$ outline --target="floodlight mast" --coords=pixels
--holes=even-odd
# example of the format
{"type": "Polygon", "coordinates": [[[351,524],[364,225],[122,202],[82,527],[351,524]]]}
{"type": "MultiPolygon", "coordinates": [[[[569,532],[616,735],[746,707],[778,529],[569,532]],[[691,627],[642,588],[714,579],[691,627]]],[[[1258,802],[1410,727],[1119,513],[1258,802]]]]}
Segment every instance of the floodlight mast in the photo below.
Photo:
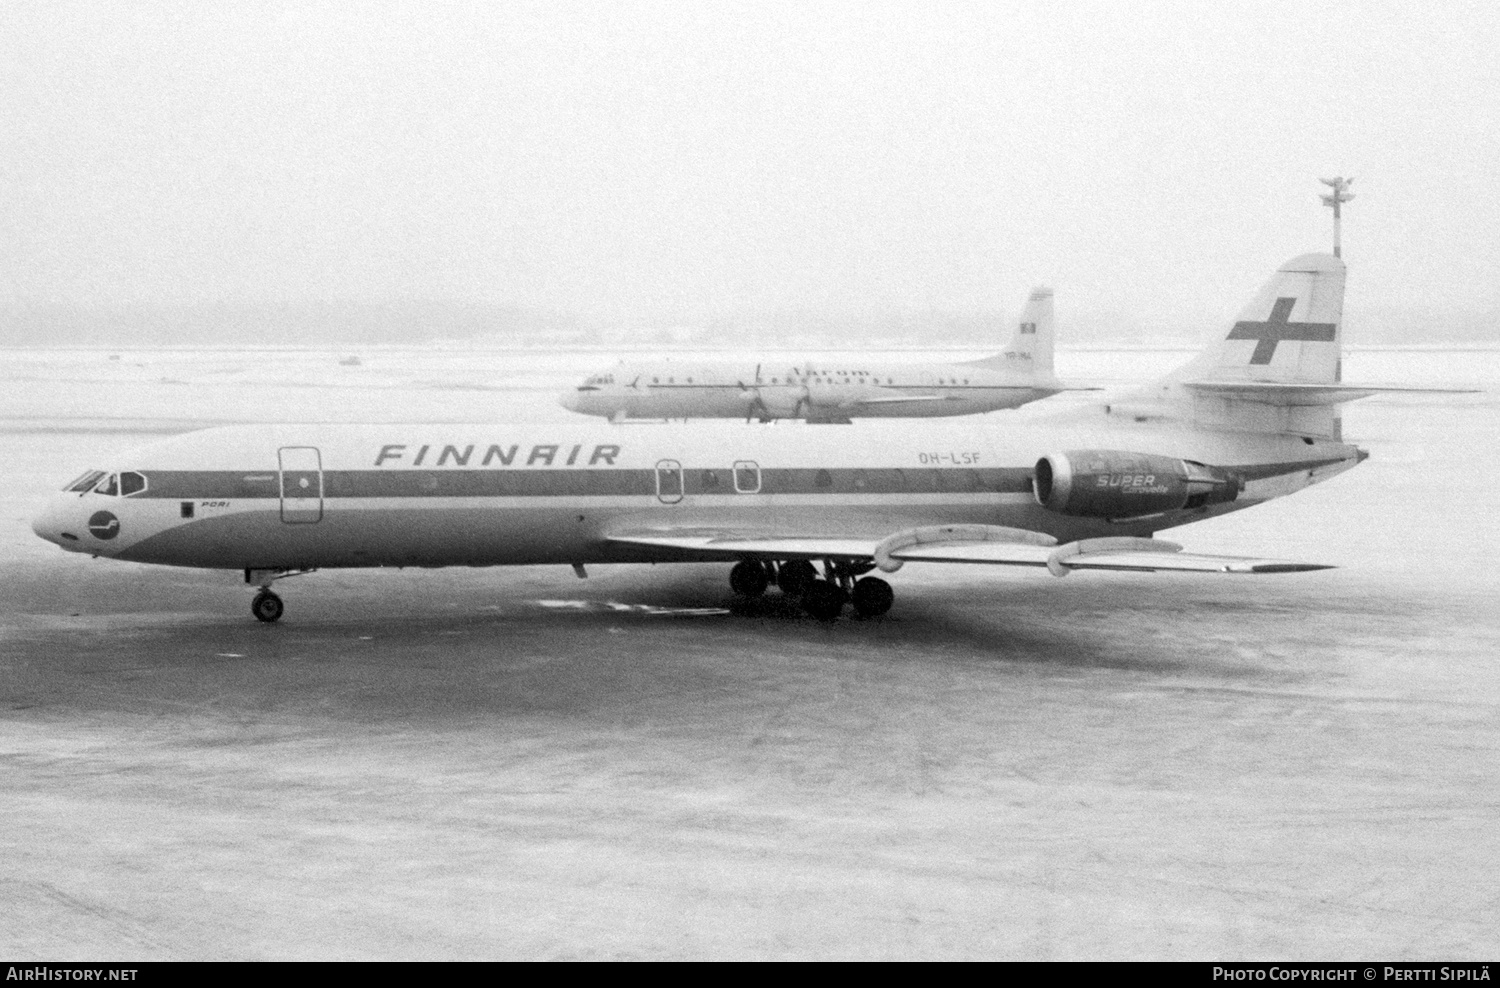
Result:
{"type": "Polygon", "coordinates": [[[1334,217],[1334,248],[1333,252],[1336,257],[1341,257],[1341,214],[1340,207],[1341,203],[1351,200],[1355,195],[1347,190],[1352,183],[1353,178],[1336,177],[1319,179],[1321,183],[1331,187],[1334,192],[1321,196],[1324,205],[1332,208],[1334,217]]]}

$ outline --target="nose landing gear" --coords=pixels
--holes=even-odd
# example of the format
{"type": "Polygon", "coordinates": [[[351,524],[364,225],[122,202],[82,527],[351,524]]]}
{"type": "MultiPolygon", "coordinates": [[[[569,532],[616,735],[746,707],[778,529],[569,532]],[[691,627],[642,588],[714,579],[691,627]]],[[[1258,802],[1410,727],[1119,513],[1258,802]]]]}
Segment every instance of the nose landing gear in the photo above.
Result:
{"type": "Polygon", "coordinates": [[[263,589],[252,598],[251,610],[255,617],[262,622],[273,623],[279,620],[285,608],[282,599],[269,589],[263,589]]]}
{"type": "Polygon", "coordinates": [[[272,583],[278,580],[315,572],[315,569],[252,569],[248,568],[244,570],[245,583],[250,584],[258,584],[259,588],[251,603],[251,612],[262,623],[274,623],[280,619],[284,611],[284,604],[281,598],[270,589],[272,583]]]}

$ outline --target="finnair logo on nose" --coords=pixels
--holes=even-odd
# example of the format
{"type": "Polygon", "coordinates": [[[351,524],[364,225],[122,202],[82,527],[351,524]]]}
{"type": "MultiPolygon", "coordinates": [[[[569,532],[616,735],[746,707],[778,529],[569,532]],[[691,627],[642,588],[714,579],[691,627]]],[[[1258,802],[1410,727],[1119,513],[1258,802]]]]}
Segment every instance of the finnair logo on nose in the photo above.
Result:
{"type": "Polygon", "coordinates": [[[114,538],[119,534],[120,524],[116,516],[107,511],[99,511],[92,514],[88,522],[88,529],[93,536],[101,540],[109,540],[114,538]]]}

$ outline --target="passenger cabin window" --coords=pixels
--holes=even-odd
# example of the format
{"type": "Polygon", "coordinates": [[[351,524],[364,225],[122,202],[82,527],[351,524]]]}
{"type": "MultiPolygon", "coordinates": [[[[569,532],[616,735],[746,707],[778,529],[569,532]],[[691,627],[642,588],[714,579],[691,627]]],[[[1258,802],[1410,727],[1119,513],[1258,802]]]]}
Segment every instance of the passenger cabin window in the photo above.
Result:
{"type": "Polygon", "coordinates": [[[761,484],[760,470],[757,463],[753,461],[736,461],[733,467],[735,488],[738,493],[752,494],[759,492],[761,484]]]}
{"type": "Polygon", "coordinates": [[[122,496],[130,496],[144,491],[147,486],[146,478],[141,473],[131,471],[120,474],[120,490],[122,496]]]}

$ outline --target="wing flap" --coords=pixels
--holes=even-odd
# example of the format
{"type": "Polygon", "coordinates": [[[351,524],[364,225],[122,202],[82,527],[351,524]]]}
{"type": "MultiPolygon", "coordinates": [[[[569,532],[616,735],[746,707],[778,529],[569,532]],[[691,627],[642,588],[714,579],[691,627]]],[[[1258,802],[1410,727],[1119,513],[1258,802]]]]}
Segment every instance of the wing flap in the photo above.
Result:
{"type": "Polygon", "coordinates": [[[735,560],[748,557],[781,559],[870,558],[879,540],[855,538],[812,536],[779,536],[724,532],[709,533],[637,532],[620,534],[609,537],[608,542],[627,545],[678,550],[695,555],[735,560]]]}
{"type": "Polygon", "coordinates": [[[1045,566],[1052,549],[1046,546],[993,542],[965,542],[961,543],[925,543],[889,551],[890,558],[904,562],[966,563],[1000,565],[1045,566]]]}
{"type": "Polygon", "coordinates": [[[856,537],[772,534],[715,530],[656,530],[622,533],[609,537],[610,543],[675,551],[695,559],[734,561],[743,558],[876,561],[882,571],[893,572],[908,562],[1044,567],[1060,577],[1075,570],[1104,570],[1142,572],[1170,571],[1233,574],[1258,574],[1304,572],[1333,568],[1325,564],[1256,557],[1226,556],[1183,552],[1180,545],[1165,540],[1123,537],[1089,539],[1057,546],[1045,535],[986,526],[951,526],[899,532],[880,540],[856,537]],[[947,540],[940,537],[945,531],[962,537],[947,540]]]}
{"type": "Polygon", "coordinates": [[[1069,568],[1144,572],[1175,571],[1213,573],[1280,573],[1313,571],[1334,568],[1328,565],[1262,558],[1219,556],[1189,553],[1164,554],[1158,553],[1134,553],[1126,551],[1090,554],[1065,560],[1062,564],[1069,568]]]}
{"type": "Polygon", "coordinates": [[[1053,547],[1042,545],[999,542],[926,543],[890,550],[889,557],[906,562],[973,563],[999,565],[1044,566],[1057,575],[1080,569],[1146,572],[1169,571],[1216,573],[1277,573],[1310,571],[1331,568],[1327,565],[1253,557],[1221,556],[1183,552],[1180,545],[1162,540],[1133,538],[1100,538],[1053,547]]]}

